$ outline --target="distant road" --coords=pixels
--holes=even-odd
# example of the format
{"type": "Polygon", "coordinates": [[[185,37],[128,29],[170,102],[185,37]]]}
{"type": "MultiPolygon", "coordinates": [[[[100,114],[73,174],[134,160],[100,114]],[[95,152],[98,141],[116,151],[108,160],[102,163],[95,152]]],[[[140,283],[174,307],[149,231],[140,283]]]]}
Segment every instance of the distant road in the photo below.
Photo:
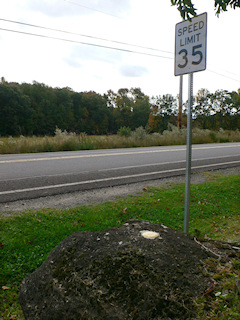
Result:
{"type": "MultiPolygon", "coordinates": [[[[94,189],[157,179],[185,174],[186,158],[186,146],[171,146],[161,147],[118,149],[111,149],[88,151],[66,152],[9,155],[0,155],[0,203],[8,202],[23,199],[31,199],[43,196],[66,193],[77,191],[94,189]]],[[[203,171],[240,166],[240,143],[228,143],[224,144],[215,144],[193,145],[192,150],[192,172],[203,171]]]]}

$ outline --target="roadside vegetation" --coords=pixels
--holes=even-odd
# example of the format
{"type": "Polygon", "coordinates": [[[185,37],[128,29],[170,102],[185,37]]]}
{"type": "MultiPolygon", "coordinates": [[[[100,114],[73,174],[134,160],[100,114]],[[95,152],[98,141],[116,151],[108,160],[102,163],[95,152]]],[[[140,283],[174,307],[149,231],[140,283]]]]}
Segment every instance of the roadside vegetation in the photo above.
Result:
{"type": "MultiPolygon", "coordinates": [[[[182,231],[184,210],[184,184],[169,184],[159,188],[151,187],[144,188],[143,192],[137,196],[130,195],[126,198],[120,198],[114,201],[62,210],[52,209],[34,210],[18,213],[0,213],[0,318],[4,320],[11,319],[24,319],[17,299],[21,281],[43,263],[51,250],[59,244],[61,240],[78,231],[99,231],[120,225],[131,218],[142,219],[157,223],[162,223],[174,229],[182,231]]],[[[190,213],[190,234],[202,241],[209,238],[233,243],[240,247],[240,201],[239,197],[240,175],[228,176],[206,173],[207,183],[192,185],[191,190],[190,213]]],[[[206,276],[216,281],[215,289],[200,298],[195,302],[197,319],[215,319],[219,320],[240,319],[240,310],[239,305],[240,293],[236,286],[237,280],[240,280],[240,259],[234,256],[227,264],[215,259],[206,262],[204,271],[206,276]]]]}
{"type": "MultiPolygon", "coordinates": [[[[26,136],[14,137],[0,138],[0,154],[9,154],[28,153],[43,152],[68,151],[121,148],[158,146],[175,145],[182,145],[186,144],[186,129],[184,128],[180,130],[174,125],[169,125],[167,130],[163,131],[163,133],[149,133],[141,126],[132,131],[129,127],[121,127],[115,135],[88,135],[84,133],[77,134],[56,128],[54,136],[34,137],[24,137],[26,136]]],[[[224,130],[214,131],[206,129],[202,129],[194,128],[192,132],[192,140],[194,144],[211,143],[240,142],[240,130],[224,130]]]]}
{"type": "MultiPolygon", "coordinates": [[[[183,102],[181,117],[178,118],[179,112],[179,104],[178,97],[170,94],[159,95],[150,97],[142,92],[141,88],[122,88],[115,92],[108,90],[103,96],[93,91],[85,92],[75,92],[70,88],[53,88],[35,81],[31,84],[25,83],[7,82],[3,77],[0,82],[0,137],[34,136],[39,137],[48,136],[52,137],[57,127],[64,131],[80,134],[84,132],[89,136],[116,134],[123,127],[128,127],[133,131],[140,127],[145,128],[148,133],[162,133],[168,129],[169,124],[183,128],[187,121],[186,111],[187,102],[183,102]]],[[[218,90],[213,93],[201,88],[193,98],[192,114],[193,118],[193,128],[208,129],[217,132],[221,129],[226,130],[236,130],[240,128],[240,89],[236,91],[218,90]]]]}

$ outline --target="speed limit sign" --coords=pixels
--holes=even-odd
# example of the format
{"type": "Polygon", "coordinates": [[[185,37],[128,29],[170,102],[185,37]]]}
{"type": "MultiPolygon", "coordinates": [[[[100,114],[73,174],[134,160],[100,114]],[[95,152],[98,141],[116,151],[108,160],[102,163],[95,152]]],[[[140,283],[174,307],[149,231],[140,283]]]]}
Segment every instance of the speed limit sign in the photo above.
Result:
{"type": "Polygon", "coordinates": [[[204,13],[196,17],[192,18],[192,21],[184,21],[176,24],[175,37],[175,76],[201,71],[206,69],[206,49],[207,27],[207,13],[204,13]]]}

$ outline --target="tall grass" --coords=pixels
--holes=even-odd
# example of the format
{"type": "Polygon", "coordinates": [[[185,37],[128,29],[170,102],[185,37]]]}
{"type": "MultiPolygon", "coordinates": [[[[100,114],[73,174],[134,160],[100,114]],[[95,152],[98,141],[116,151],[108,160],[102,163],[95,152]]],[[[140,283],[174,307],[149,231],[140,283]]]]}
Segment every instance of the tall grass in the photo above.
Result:
{"type": "MultiPolygon", "coordinates": [[[[0,138],[0,154],[32,153],[41,152],[69,151],[102,149],[125,148],[136,147],[161,146],[172,145],[184,145],[186,142],[186,129],[179,130],[177,127],[171,126],[161,134],[157,133],[148,134],[145,129],[141,127],[133,131],[126,130],[127,134],[126,135],[122,134],[124,130],[121,131],[116,135],[89,136],[84,133],[77,134],[73,133],[69,133],[60,129],[56,128],[55,136],[51,137],[47,136],[41,137],[26,137],[22,136],[18,137],[4,137],[0,138]]],[[[228,131],[224,130],[214,131],[195,128],[192,133],[192,140],[195,144],[223,142],[240,142],[240,130],[228,131]]]]}

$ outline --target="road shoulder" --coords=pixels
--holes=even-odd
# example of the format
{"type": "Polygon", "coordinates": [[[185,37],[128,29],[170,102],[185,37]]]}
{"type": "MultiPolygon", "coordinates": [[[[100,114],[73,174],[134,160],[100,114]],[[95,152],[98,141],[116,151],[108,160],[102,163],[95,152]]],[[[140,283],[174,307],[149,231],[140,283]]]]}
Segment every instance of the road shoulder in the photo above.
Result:
{"type": "MultiPolygon", "coordinates": [[[[42,197],[37,199],[23,200],[0,204],[0,212],[6,215],[11,215],[15,212],[30,210],[36,210],[45,208],[62,209],[73,208],[78,206],[87,205],[95,203],[102,203],[108,201],[112,201],[120,197],[125,197],[129,195],[136,195],[142,192],[146,186],[150,186],[159,187],[171,183],[185,183],[185,176],[181,174],[181,176],[165,178],[156,180],[145,181],[121,186],[104,188],[77,192],[51,196],[42,197]]],[[[192,174],[191,179],[191,184],[197,184],[207,182],[210,176],[219,173],[217,174],[232,175],[240,175],[240,167],[236,167],[232,168],[211,171],[198,173],[192,174]]]]}

